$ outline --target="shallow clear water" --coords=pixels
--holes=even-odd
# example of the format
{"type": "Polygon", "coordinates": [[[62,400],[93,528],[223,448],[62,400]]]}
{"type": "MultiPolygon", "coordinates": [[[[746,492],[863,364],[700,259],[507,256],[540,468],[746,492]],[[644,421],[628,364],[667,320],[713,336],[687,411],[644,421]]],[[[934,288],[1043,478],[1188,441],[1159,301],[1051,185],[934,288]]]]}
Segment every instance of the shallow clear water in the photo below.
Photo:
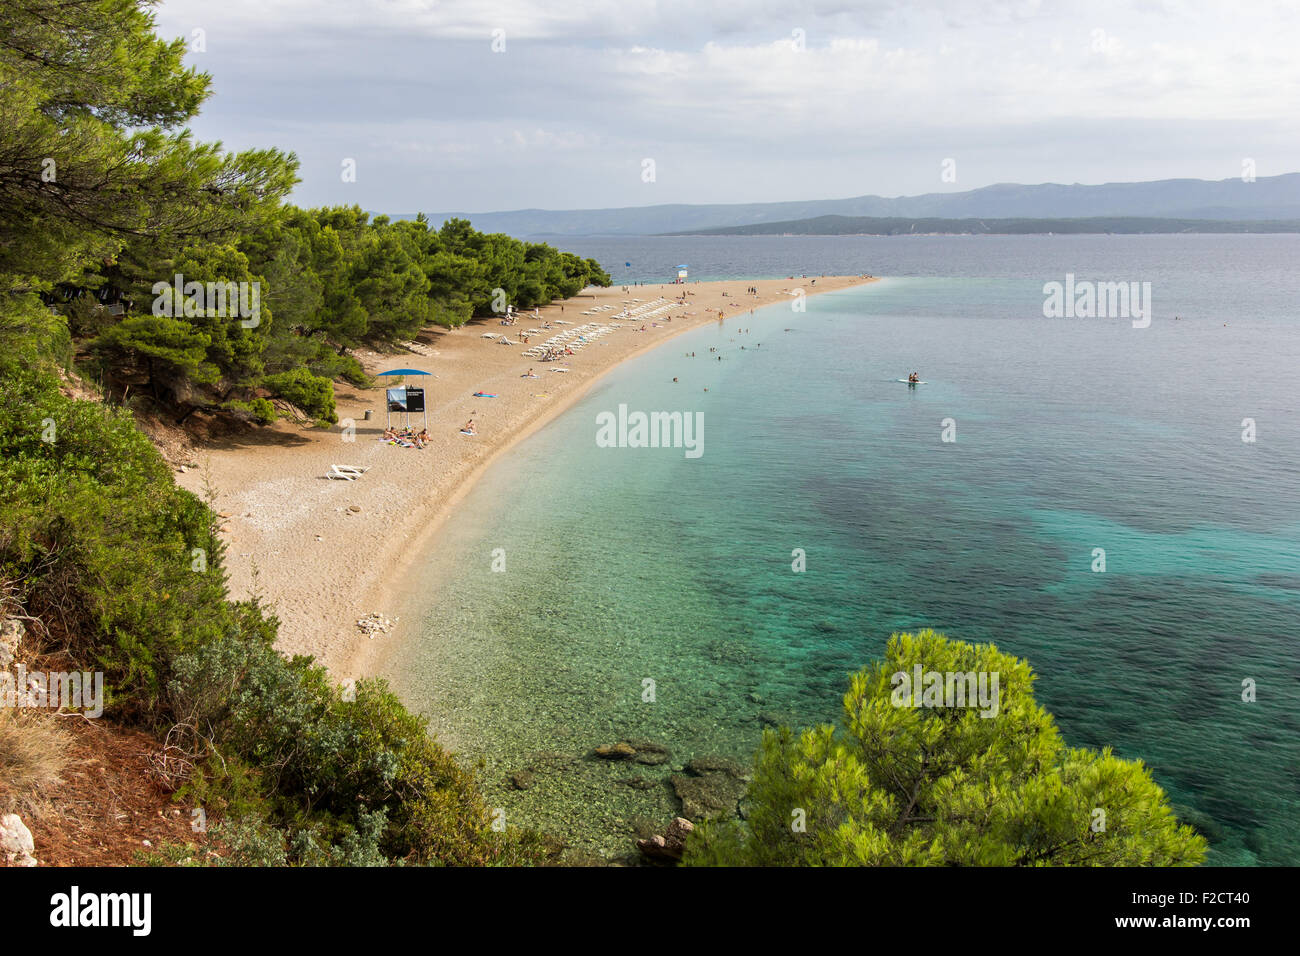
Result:
{"type": "MultiPolygon", "coordinates": [[[[572,411],[521,445],[468,495],[421,574],[430,605],[418,636],[390,653],[384,668],[406,700],[430,715],[440,737],[482,766],[489,797],[513,821],[567,834],[575,845],[612,856],[627,852],[637,827],[666,822],[678,806],[663,778],[693,756],[716,753],[748,761],[766,719],[805,723],[835,718],[848,675],[878,655],[891,631],[931,627],[970,641],[992,641],[1035,666],[1039,700],[1056,715],[1068,742],[1145,760],[1184,816],[1208,832],[1214,864],[1300,864],[1300,655],[1294,629],[1300,607],[1300,434],[1295,377],[1300,367],[1298,236],[824,240],[818,271],[898,275],[869,287],[811,297],[803,315],[782,305],[686,334],[611,373],[572,411]],[[1043,319],[1042,284],[1069,271],[1083,278],[1152,280],[1156,316],[1147,330],[1118,319],[1043,319]],[[679,449],[597,448],[596,415],[618,407],[704,413],[704,455],[692,461],[679,449]],[[647,737],[672,748],[671,763],[653,768],[579,759],[598,744],[647,737]],[[530,789],[512,789],[510,773],[540,767],[530,789]],[[929,384],[914,389],[893,381],[916,368],[929,384]],[[1245,678],[1258,682],[1258,702],[1240,701],[1245,678]],[[791,572],[793,549],[807,551],[807,573],[791,572]],[[1258,441],[1242,442],[1242,419],[1257,421],[1258,441]],[[1092,572],[1093,548],[1106,549],[1106,573],[1092,572]],[[941,442],[942,421],[955,420],[956,442],[941,442]],[[491,571],[495,548],[505,549],[505,573],[491,571]]],[[[750,254],[753,275],[772,274],[780,244],[728,239],[707,256],[666,255],[723,274],[750,254]]],[[[602,261],[620,263],[656,240],[605,240],[602,261]]],[[[809,240],[786,240],[785,261],[797,262],[809,240]]]]}

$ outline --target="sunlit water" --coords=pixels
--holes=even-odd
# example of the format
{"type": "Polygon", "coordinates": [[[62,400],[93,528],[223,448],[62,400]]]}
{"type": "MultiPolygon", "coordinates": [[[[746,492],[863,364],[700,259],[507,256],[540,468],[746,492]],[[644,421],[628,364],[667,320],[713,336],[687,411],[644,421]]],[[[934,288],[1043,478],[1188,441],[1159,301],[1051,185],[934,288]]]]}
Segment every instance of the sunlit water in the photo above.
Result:
{"type": "Polygon", "coordinates": [[[1300,864],[1300,661],[1295,630],[1300,606],[1300,350],[1298,236],[851,240],[711,240],[688,255],[665,240],[602,240],[575,250],[620,265],[655,243],[665,261],[697,263],[698,274],[735,275],[751,255],[750,274],[866,272],[895,276],[869,287],[809,298],[806,314],[781,305],[689,333],[611,373],[576,407],[494,466],[462,503],[420,575],[429,606],[416,638],[391,651],[383,667],[398,689],[480,772],[490,800],[513,822],[564,834],[575,846],[614,858],[630,851],[636,830],[664,824],[679,808],[666,778],[694,756],[719,754],[748,762],[765,723],[833,720],[849,674],[879,654],[891,631],[932,627],[970,641],[993,641],[1035,667],[1039,700],[1055,714],[1068,742],[1145,760],[1182,815],[1210,836],[1214,864],[1300,864]],[[1042,284],[1070,272],[1089,279],[1152,281],[1156,315],[1146,330],[1116,319],[1044,319],[1042,284]],[[596,415],[619,407],[704,413],[704,455],[692,461],[679,449],[597,448],[596,415]],[[646,738],[671,748],[670,763],[653,767],[586,759],[595,745],[646,738]],[[915,368],[928,383],[915,389],[894,381],[915,368]],[[529,788],[515,790],[509,776],[532,766],[529,788]],[[807,552],[806,573],[791,571],[792,550],[807,552]],[[1242,701],[1243,680],[1257,683],[1257,702],[1242,701]],[[953,419],[956,442],[940,440],[944,419],[953,419]],[[1257,441],[1242,441],[1245,418],[1256,422],[1257,441]],[[504,549],[505,573],[492,571],[494,549],[504,549]],[[1106,571],[1094,572],[1094,548],[1105,549],[1106,571]]]}

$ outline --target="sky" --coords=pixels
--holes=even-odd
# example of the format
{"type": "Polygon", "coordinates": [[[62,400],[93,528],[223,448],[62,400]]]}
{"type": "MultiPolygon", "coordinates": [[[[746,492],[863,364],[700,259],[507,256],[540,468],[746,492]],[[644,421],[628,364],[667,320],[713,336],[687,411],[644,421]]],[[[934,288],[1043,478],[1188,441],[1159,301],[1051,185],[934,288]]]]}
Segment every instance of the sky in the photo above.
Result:
{"type": "Polygon", "coordinates": [[[213,93],[191,129],[232,149],[278,146],[299,156],[302,181],[291,199],[303,206],[350,204],[389,213],[595,208],[678,203],[755,202],[960,191],[996,183],[1097,183],[1186,177],[1212,179],[1238,177],[1249,159],[1259,177],[1300,170],[1300,4],[1267,0],[1086,0],[1082,2],[963,0],[550,0],[163,0],[156,9],[159,34],[188,42],[187,63],[213,76],[213,93]]]}

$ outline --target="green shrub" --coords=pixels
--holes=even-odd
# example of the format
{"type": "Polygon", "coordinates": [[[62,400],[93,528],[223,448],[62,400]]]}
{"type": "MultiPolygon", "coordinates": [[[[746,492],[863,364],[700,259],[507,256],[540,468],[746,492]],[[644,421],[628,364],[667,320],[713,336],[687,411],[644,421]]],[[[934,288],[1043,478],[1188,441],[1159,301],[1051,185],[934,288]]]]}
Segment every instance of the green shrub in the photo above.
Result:
{"type": "Polygon", "coordinates": [[[541,861],[541,847],[522,834],[493,832],[472,776],[429,736],[426,721],[408,711],[381,680],[363,680],[355,686],[355,700],[346,701],[323,668],[300,656],[289,661],[264,642],[231,635],[214,640],[177,658],[170,690],[173,710],[183,724],[200,729],[214,747],[260,769],[262,788],[275,807],[278,820],[289,832],[308,831],[297,852],[310,858],[313,841],[333,845],[348,858],[363,858],[376,823],[365,814],[384,813],[384,825],[373,843],[386,857],[459,865],[541,861]]]}
{"type": "Polygon", "coordinates": [[[174,485],[169,468],[126,412],[63,396],[53,373],[35,366],[12,371],[0,381],[0,576],[18,583],[25,608],[57,633],[75,659],[103,670],[111,701],[129,700],[150,710],[156,704],[172,656],[251,620],[227,602],[221,562],[223,547],[215,532],[213,514],[198,498],[174,485]]]}
{"type": "Polygon", "coordinates": [[[313,374],[304,367],[266,376],[262,384],[281,398],[300,408],[309,415],[322,423],[333,424],[337,422],[333,384],[327,379],[313,374]]]}
{"type": "Polygon", "coordinates": [[[690,836],[684,862],[696,865],[922,865],[1073,866],[1196,865],[1205,856],[1206,840],[1174,818],[1163,792],[1140,762],[1065,746],[1050,715],[1034,700],[1030,666],[990,645],[972,646],[928,631],[891,636],[884,659],[852,677],[839,730],[828,725],[795,733],[786,728],[765,732],[750,790],[746,825],[706,822],[690,836]],[[912,705],[896,675],[913,675],[918,665],[923,673],[972,673],[998,676],[996,707],[912,705]]]}

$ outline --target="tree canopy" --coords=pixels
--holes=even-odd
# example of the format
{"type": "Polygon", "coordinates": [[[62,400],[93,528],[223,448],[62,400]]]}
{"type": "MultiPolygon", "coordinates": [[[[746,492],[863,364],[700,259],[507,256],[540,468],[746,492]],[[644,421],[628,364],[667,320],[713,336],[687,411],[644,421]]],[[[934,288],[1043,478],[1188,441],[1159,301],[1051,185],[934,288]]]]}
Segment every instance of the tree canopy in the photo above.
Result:
{"type": "Polygon", "coordinates": [[[610,280],[598,263],[540,244],[476,232],[467,220],[451,220],[435,230],[423,216],[405,222],[370,216],[356,205],[303,211],[283,202],[297,181],[296,156],[271,148],[229,153],[218,143],[198,143],[186,128],[210,93],[210,77],[184,65],[184,41],[159,39],[149,0],[14,0],[0,8],[0,291],[37,292],[67,317],[79,350],[92,359],[110,395],[145,395],[180,418],[201,408],[266,422],[275,418],[268,398],[284,398],[324,424],[335,421],[332,380],[364,384],[367,378],[349,351],[363,345],[381,348],[408,340],[429,325],[456,327],[505,303],[526,309],[610,280]],[[160,307],[157,287],[175,282],[258,295],[256,322],[186,292],[160,307]]]}
{"type": "Polygon", "coordinates": [[[1205,854],[1206,840],[1176,819],[1163,792],[1140,761],[1123,760],[1111,753],[1068,747],[1050,715],[1034,698],[1030,665],[989,645],[970,645],[928,631],[891,636],[884,659],[852,676],[839,728],[827,724],[797,733],[787,728],[765,731],[751,786],[746,824],[706,823],[691,837],[684,862],[695,865],[835,865],[1162,866],[1199,864],[1205,854]],[[921,674],[948,675],[982,675],[996,691],[996,710],[930,693],[938,681],[908,688],[919,665],[921,674]]]}

